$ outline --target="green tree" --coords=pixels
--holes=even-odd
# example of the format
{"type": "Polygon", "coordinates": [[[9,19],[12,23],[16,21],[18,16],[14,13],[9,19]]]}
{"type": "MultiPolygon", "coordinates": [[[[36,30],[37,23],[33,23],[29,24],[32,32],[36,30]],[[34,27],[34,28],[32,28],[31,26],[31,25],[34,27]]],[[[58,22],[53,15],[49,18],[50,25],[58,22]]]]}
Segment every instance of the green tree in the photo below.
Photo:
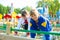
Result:
{"type": "Polygon", "coordinates": [[[57,1],[59,0],[56,0],[50,3],[49,11],[52,15],[54,18],[56,16],[56,12],[59,10],[60,6],[59,7],[60,3],[57,1]]]}
{"type": "Polygon", "coordinates": [[[17,14],[20,13],[21,13],[21,12],[20,8],[15,8],[14,10],[17,14]]]}
{"type": "Polygon", "coordinates": [[[0,13],[3,14],[3,5],[0,4],[0,13]]]}
{"type": "Polygon", "coordinates": [[[21,9],[23,10],[27,10],[30,11],[32,9],[28,6],[25,7],[21,9]]]}
{"type": "Polygon", "coordinates": [[[37,4],[38,2],[37,7],[42,7],[43,3],[42,1],[38,1],[37,4]]]}
{"type": "Polygon", "coordinates": [[[1,14],[5,14],[9,13],[10,7],[8,5],[7,7],[0,4],[0,12],[1,14]]]}
{"type": "Polygon", "coordinates": [[[9,12],[11,8],[8,6],[6,8],[6,13],[10,13],[9,12]]]}
{"type": "Polygon", "coordinates": [[[49,9],[49,14],[53,17],[57,16],[56,15],[56,12],[59,10],[60,6],[60,4],[58,0],[48,0],[50,1],[46,0],[44,0],[42,1],[40,3],[40,0],[37,4],[37,7],[40,7],[40,4],[43,8],[42,4],[43,5],[45,6],[48,5],[49,9]],[[44,4],[45,4],[46,5],[44,5],[44,4]]]}

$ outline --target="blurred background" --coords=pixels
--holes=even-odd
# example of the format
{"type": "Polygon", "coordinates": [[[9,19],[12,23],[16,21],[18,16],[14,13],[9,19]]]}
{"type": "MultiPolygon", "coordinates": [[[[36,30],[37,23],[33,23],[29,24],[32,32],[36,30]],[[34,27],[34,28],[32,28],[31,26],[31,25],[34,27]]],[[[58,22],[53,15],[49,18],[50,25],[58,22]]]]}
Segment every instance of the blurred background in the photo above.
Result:
{"type": "MultiPolygon", "coordinates": [[[[18,20],[21,16],[21,11],[24,10],[28,10],[30,13],[30,11],[32,8],[36,8],[37,11],[45,17],[49,19],[52,25],[53,29],[53,31],[59,32],[60,30],[60,0],[0,0],[0,30],[6,30],[6,27],[7,25],[12,27],[13,28],[17,27],[18,21],[18,20]]],[[[58,36],[54,38],[56,38],[55,40],[57,40],[58,37],[59,38],[58,36]]],[[[14,34],[14,33],[13,32],[13,34],[14,34]]],[[[19,33],[19,35],[20,35],[20,34],[19,33]]],[[[54,34],[54,36],[55,36],[55,35],[54,34]]],[[[38,35],[38,37],[39,37],[39,36],[38,35]]],[[[58,40],[59,40],[60,39],[58,39],[58,40]]]]}

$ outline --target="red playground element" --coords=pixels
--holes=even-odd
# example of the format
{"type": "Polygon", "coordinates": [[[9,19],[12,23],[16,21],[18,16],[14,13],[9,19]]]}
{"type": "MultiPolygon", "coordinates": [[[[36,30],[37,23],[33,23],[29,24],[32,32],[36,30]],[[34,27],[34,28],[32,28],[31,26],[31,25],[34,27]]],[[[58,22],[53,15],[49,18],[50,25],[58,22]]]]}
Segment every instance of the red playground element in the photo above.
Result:
{"type": "Polygon", "coordinates": [[[17,19],[21,18],[21,16],[16,16],[17,19]]]}
{"type": "Polygon", "coordinates": [[[12,18],[11,15],[6,14],[4,17],[5,19],[12,18]]]}

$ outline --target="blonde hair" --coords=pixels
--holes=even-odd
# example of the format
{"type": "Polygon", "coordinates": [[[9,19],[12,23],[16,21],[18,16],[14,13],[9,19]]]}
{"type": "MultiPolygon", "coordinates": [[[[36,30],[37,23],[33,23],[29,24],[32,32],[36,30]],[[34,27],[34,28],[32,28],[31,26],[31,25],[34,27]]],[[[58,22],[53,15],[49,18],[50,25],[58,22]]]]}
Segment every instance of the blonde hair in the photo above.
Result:
{"type": "Polygon", "coordinates": [[[39,14],[37,10],[36,9],[32,9],[30,12],[30,17],[32,15],[39,14]]]}

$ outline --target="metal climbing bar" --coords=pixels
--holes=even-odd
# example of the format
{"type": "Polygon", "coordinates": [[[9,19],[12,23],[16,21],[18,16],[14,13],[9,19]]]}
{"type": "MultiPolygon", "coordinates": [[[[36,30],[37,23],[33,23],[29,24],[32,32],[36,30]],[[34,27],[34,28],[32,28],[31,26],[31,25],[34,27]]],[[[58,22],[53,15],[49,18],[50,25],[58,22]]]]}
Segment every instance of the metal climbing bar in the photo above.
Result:
{"type": "Polygon", "coordinates": [[[50,32],[40,31],[28,30],[19,30],[11,28],[11,31],[15,31],[24,32],[29,32],[34,33],[45,34],[57,35],[60,36],[60,32],[50,32]]]}

